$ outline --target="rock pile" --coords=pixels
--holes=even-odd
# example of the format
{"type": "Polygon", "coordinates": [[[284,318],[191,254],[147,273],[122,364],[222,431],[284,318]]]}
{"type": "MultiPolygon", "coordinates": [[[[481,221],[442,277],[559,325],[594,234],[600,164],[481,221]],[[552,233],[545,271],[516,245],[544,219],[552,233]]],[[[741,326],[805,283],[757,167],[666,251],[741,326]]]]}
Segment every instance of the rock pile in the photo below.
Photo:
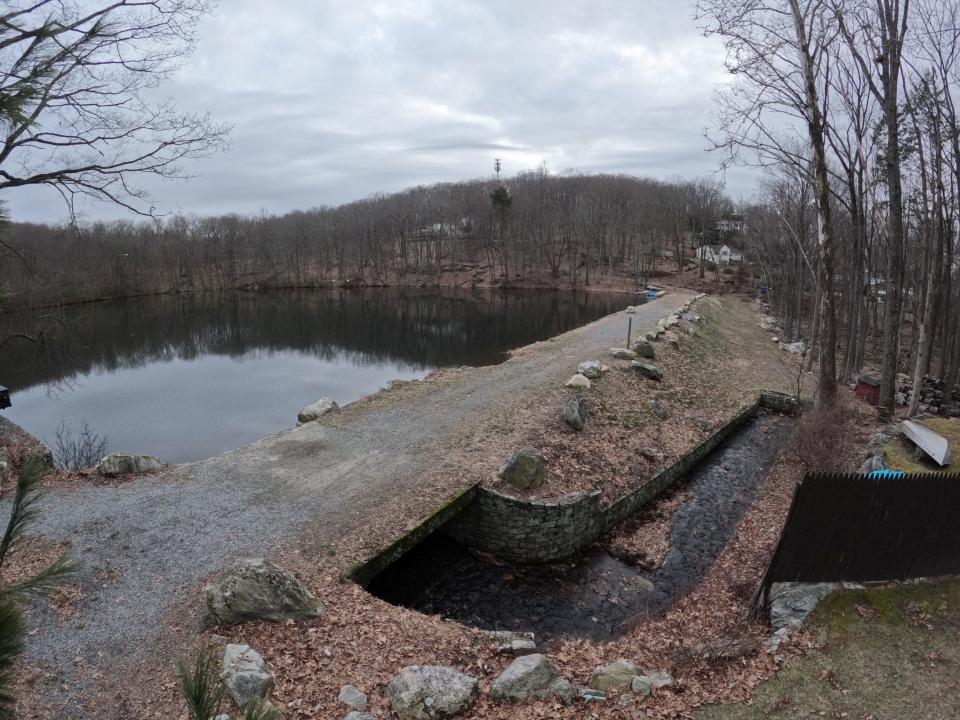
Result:
{"type": "MultiPolygon", "coordinates": [[[[960,386],[956,386],[949,392],[944,380],[925,375],[921,384],[919,410],[923,413],[951,418],[960,418],[960,386]]],[[[910,404],[914,389],[912,383],[905,375],[898,375],[898,392],[896,396],[896,401],[903,406],[910,404]]]]}
{"type": "Polygon", "coordinates": [[[615,692],[632,692],[636,694],[649,695],[653,689],[673,685],[673,678],[664,671],[657,670],[641,672],[633,661],[625,659],[620,659],[608,664],[596,667],[593,671],[589,685],[590,688],[604,693],[615,692]]]}

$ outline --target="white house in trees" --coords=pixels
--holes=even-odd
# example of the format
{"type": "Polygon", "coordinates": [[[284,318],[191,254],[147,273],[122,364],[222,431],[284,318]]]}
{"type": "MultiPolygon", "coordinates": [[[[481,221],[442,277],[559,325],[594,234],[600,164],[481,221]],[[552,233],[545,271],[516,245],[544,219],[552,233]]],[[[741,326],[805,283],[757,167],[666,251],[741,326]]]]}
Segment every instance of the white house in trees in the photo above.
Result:
{"type": "Polygon", "coordinates": [[[723,245],[704,245],[699,247],[696,254],[697,258],[717,264],[722,264],[739,263],[743,261],[743,252],[736,248],[725,244],[723,245]]]}

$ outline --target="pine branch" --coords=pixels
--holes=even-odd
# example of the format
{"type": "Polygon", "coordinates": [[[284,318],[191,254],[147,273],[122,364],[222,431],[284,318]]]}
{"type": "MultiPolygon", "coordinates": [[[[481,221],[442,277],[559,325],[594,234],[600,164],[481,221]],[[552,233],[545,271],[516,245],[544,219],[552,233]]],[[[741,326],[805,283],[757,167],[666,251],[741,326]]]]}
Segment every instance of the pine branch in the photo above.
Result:
{"type": "Polygon", "coordinates": [[[37,457],[29,457],[23,463],[19,472],[16,492],[7,526],[0,545],[0,567],[1,569],[11,548],[24,536],[26,529],[36,517],[37,513],[35,506],[40,496],[39,485],[48,471],[42,459],[37,457]]]}
{"type": "MultiPolygon", "coordinates": [[[[188,708],[191,720],[209,720],[219,714],[224,701],[225,690],[217,675],[215,656],[208,646],[200,649],[192,668],[184,656],[177,660],[177,673],[188,708]]],[[[262,720],[271,720],[269,717],[262,720]]]]}

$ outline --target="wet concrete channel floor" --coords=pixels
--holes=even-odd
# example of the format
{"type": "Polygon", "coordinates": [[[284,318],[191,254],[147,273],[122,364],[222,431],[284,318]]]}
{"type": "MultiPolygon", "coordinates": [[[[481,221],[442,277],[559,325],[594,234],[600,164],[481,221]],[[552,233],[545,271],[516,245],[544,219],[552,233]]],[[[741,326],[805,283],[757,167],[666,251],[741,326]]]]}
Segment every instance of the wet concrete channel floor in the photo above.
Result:
{"type": "Polygon", "coordinates": [[[679,600],[699,584],[727,544],[762,483],[776,455],[788,437],[793,421],[783,416],[763,412],[732,435],[682,480],[690,497],[674,512],[670,533],[670,549],[662,566],[648,573],[596,547],[566,562],[537,565],[510,565],[476,553],[437,531],[375,579],[367,589],[388,602],[453,619],[476,628],[534,632],[540,641],[576,636],[605,641],[621,635],[635,622],[661,617],[679,600]]]}

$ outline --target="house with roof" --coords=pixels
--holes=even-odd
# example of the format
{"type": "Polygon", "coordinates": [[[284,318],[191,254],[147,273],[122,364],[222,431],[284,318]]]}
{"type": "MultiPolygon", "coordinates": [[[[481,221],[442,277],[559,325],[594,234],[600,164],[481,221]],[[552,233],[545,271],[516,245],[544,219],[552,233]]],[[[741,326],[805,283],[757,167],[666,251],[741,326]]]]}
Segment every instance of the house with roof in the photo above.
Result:
{"type": "Polygon", "coordinates": [[[741,250],[726,244],[721,245],[705,245],[701,246],[697,249],[696,256],[699,259],[717,264],[722,264],[741,263],[743,260],[743,254],[741,250]]]}

